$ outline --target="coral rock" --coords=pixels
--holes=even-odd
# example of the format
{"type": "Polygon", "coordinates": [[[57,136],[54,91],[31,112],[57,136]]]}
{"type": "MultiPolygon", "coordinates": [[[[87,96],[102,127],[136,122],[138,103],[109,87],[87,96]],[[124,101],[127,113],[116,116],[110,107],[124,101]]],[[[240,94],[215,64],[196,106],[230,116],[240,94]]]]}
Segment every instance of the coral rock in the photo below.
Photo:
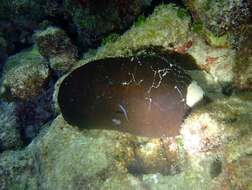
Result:
{"type": "Polygon", "coordinates": [[[0,152],[5,150],[18,148],[19,147],[22,145],[21,137],[20,136],[20,132],[18,128],[19,127],[17,121],[17,119],[15,115],[15,107],[13,103],[0,102],[0,152]]]}
{"type": "Polygon", "coordinates": [[[206,28],[218,36],[222,35],[228,31],[229,30],[235,30],[239,29],[240,25],[244,23],[248,22],[250,16],[249,7],[248,1],[232,0],[221,0],[217,1],[207,0],[184,0],[185,3],[189,9],[192,14],[192,15],[197,22],[201,22],[205,28],[206,28]]]}
{"type": "Polygon", "coordinates": [[[40,93],[43,87],[48,79],[50,75],[49,68],[45,59],[44,59],[36,50],[33,49],[20,53],[9,58],[5,66],[4,71],[3,81],[2,94],[6,94],[11,93],[11,96],[25,100],[27,100],[36,96],[40,93]]]}
{"type": "Polygon", "coordinates": [[[236,57],[236,62],[235,67],[234,69],[236,74],[235,77],[235,85],[240,89],[247,89],[251,90],[252,88],[252,26],[248,26],[246,33],[243,36],[243,38],[239,46],[239,48],[236,57]]]}
{"type": "Polygon", "coordinates": [[[46,30],[38,32],[35,36],[36,38],[36,42],[40,53],[45,57],[49,59],[51,68],[55,70],[59,70],[66,71],[72,67],[76,60],[77,56],[77,50],[76,48],[63,30],[53,27],[48,27],[46,30]]]}

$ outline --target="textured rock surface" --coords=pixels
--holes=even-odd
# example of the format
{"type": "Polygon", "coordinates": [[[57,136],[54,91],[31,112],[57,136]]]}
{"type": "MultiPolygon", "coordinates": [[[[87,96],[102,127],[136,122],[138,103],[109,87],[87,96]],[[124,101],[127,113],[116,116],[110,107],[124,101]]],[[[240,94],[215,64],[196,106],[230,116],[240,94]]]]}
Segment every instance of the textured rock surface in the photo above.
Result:
{"type": "Polygon", "coordinates": [[[2,182],[8,190],[20,179],[24,180],[21,184],[16,183],[17,188],[21,188],[23,184],[27,182],[27,187],[37,189],[76,189],[117,189],[121,186],[125,189],[162,189],[169,186],[173,189],[221,189],[223,185],[227,188],[237,187],[250,190],[251,185],[251,169],[250,165],[251,143],[251,133],[250,125],[252,116],[250,112],[252,105],[251,94],[232,96],[212,103],[199,109],[186,120],[182,128],[182,135],[175,139],[150,139],[134,137],[128,134],[102,130],[81,130],[67,124],[60,115],[51,125],[50,128],[44,130],[37,139],[23,151],[1,154],[0,165],[4,168],[0,171],[11,171],[10,175],[1,177],[2,182]],[[38,183],[40,187],[33,187],[38,183]],[[12,168],[14,162],[16,167],[12,168]]]}
{"type": "Polygon", "coordinates": [[[234,49],[230,48],[214,48],[206,44],[201,38],[195,37],[193,42],[194,42],[192,47],[188,50],[188,52],[195,60],[198,65],[204,70],[211,74],[215,81],[215,83],[218,83],[222,85],[233,83],[234,79],[234,70],[233,70],[235,63],[235,53],[234,49]]]}
{"type": "Polygon", "coordinates": [[[46,60],[38,53],[36,49],[32,49],[25,51],[15,55],[9,58],[4,69],[3,84],[2,90],[2,94],[6,94],[10,93],[11,97],[19,98],[25,100],[27,100],[36,96],[40,93],[48,78],[50,74],[47,64],[46,60]]]}
{"type": "Polygon", "coordinates": [[[5,102],[0,102],[0,152],[5,150],[18,148],[19,147],[23,144],[22,143],[20,135],[19,126],[17,122],[17,119],[15,115],[15,105],[10,103],[11,104],[9,104],[5,102]]]}
{"type": "MultiPolygon", "coordinates": [[[[4,64],[3,64],[5,61],[7,57],[6,48],[7,44],[6,40],[2,37],[0,37],[0,72],[1,73],[2,73],[2,68],[4,64]]],[[[0,78],[1,76],[1,74],[0,74],[0,78]]]]}
{"type": "Polygon", "coordinates": [[[79,45],[86,48],[91,47],[97,47],[103,37],[104,37],[110,32],[121,31],[127,29],[137,17],[139,15],[150,5],[151,0],[147,0],[143,1],[139,0],[135,1],[131,0],[124,1],[118,0],[101,1],[81,0],[32,0],[34,1],[26,0],[18,0],[14,1],[6,0],[2,0],[0,7],[0,36],[4,38],[7,42],[7,47],[5,53],[9,54],[16,53],[17,51],[33,44],[32,34],[38,29],[41,29],[41,25],[46,19],[53,25],[62,26],[70,33],[75,36],[77,35],[77,41],[79,45]]]}
{"type": "MultiPolygon", "coordinates": [[[[40,184],[39,188],[46,189],[99,189],[103,187],[106,189],[116,189],[121,184],[126,189],[130,189],[134,187],[140,188],[142,185],[140,179],[133,177],[131,173],[136,174],[163,171],[170,171],[171,164],[178,162],[176,147],[170,148],[164,148],[160,140],[147,142],[143,139],[138,139],[130,135],[116,132],[94,130],[88,131],[80,131],[76,128],[68,125],[60,115],[52,124],[49,130],[43,131],[44,135],[40,135],[34,142],[23,151],[7,153],[1,155],[2,159],[0,163],[5,169],[1,169],[1,172],[8,171],[12,171],[11,175],[0,178],[7,189],[13,187],[13,182],[21,177],[25,181],[20,184],[16,184],[17,188],[21,188],[24,183],[32,180],[40,184]],[[165,161],[168,155],[171,159],[171,152],[174,156],[170,163],[165,161]],[[16,167],[12,169],[8,162],[15,162],[16,167]],[[19,167],[21,166],[26,167],[25,171],[19,167]],[[165,155],[160,157],[161,152],[165,155]],[[143,164],[138,165],[139,161],[143,164]],[[24,154],[27,157],[23,158],[24,154]]],[[[32,189],[32,183],[27,186],[32,189]]],[[[176,171],[174,167],[173,171],[176,171]]]]}
{"type": "Polygon", "coordinates": [[[143,23],[133,26],[119,38],[114,42],[108,43],[103,47],[100,48],[96,55],[97,59],[106,56],[114,56],[131,55],[135,51],[142,48],[152,46],[160,46],[170,50],[181,51],[185,52],[191,45],[190,25],[191,21],[189,15],[185,15],[184,17],[180,17],[178,13],[180,9],[172,4],[163,5],[156,7],[152,15],[149,16],[143,23]]]}
{"type": "MultiPolygon", "coordinates": [[[[24,142],[25,145],[32,140],[38,133],[41,127],[52,118],[54,113],[51,105],[52,101],[53,81],[51,81],[51,73],[49,69],[48,62],[41,56],[36,48],[32,48],[17,54],[9,58],[4,67],[3,80],[1,88],[1,97],[10,102],[11,100],[15,106],[15,111],[13,109],[11,114],[16,117],[16,121],[19,127],[19,134],[24,142]]],[[[15,130],[10,128],[9,132],[15,130]]],[[[19,146],[19,142],[17,140],[17,146],[19,146]]]]}
{"type": "MultiPolygon", "coordinates": [[[[95,52],[91,51],[85,55],[83,60],[80,60],[79,64],[84,64],[91,59],[99,59],[104,57],[127,56],[134,54],[137,50],[145,48],[145,47],[154,46],[162,47],[164,51],[170,50],[182,54],[189,54],[198,66],[207,72],[206,74],[202,73],[199,79],[207,81],[209,92],[215,92],[219,93],[216,87],[224,86],[234,82],[234,76],[233,69],[235,61],[235,50],[228,46],[220,48],[216,48],[209,45],[201,37],[201,36],[194,32],[191,26],[191,21],[190,16],[186,13],[182,18],[180,15],[181,9],[171,4],[158,6],[155,10],[153,14],[148,17],[145,21],[139,25],[134,26],[114,42],[108,43],[101,47],[95,52]]],[[[192,78],[196,79],[193,73],[192,78]]],[[[183,65],[186,66],[187,62],[183,65]]]]}
{"type": "Polygon", "coordinates": [[[248,21],[250,16],[249,7],[249,1],[231,0],[230,1],[222,0],[213,1],[209,0],[184,0],[185,3],[189,9],[192,14],[193,18],[198,22],[202,23],[204,27],[211,31],[216,35],[218,36],[222,35],[228,31],[232,30],[236,30],[239,29],[240,25],[247,22],[248,21]]]}
{"type": "Polygon", "coordinates": [[[5,152],[0,154],[0,188],[1,190],[8,189],[39,189],[38,177],[36,179],[36,175],[39,168],[36,168],[33,161],[34,161],[34,157],[27,151],[7,151],[5,152]]]}
{"type": "Polygon", "coordinates": [[[64,3],[65,9],[69,12],[73,19],[74,24],[77,26],[77,30],[79,37],[79,42],[83,47],[87,47],[91,45],[96,44],[105,36],[110,32],[119,31],[124,29],[130,26],[137,16],[141,14],[146,7],[150,5],[151,0],[123,0],[108,0],[110,1],[102,0],[65,0],[64,3]]]}
{"type": "Polygon", "coordinates": [[[6,47],[5,52],[8,54],[12,54],[32,44],[32,35],[34,30],[38,28],[38,24],[45,16],[44,9],[43,4],[44,6],[44,0],[36,0],[32,1],[26,0],[18,0],[14,1],[6,0],[2,0],[0,7],[0,36],[6,40],[6,47]]]}
{"type": "Polygon", "coordinates": [[[246,134],[251,135],[250,125],[249,125],[251,118],[251,113],[248,111],[252,109],[251,99],[250,94],[243,94],[245,95],[236,96],[225,99],[216,100],[212,103],[207,106],[202,106],[202,109],[199,109],[197,113],[192,113],[190,117],[186,119],[185,123],[182,127],[182,131],[181,132],[187,142],[188,147],[186,147],[189,153],[191,151],[202,151],[216,147],[222,144],[228,143],[229,140],[242,138],[246,134]]]}
{"type": "Polygon", "coordinates": [[[252,27],[251,25],[247,27],[246,30],[245,34],[243,34],[243,38],[239,46],[238,52],[236,56],[236,62],[235,67],[234,69],[236,74],[235,77],[235,84],[238,88],[243,89],[247,89],[251,90],[252,88],[252,27]]]}
{"type": "Polygon", "coordinates": [[[60,29],[55,27],[48,27],[46,30],[39,32],[36,33],[35,38],[36,36],[36,41],[39,51],[45,58],[49,59],[50,65],[53,70],[60,71],[66,71],[70,69],[74,64],[76,62],[77,54],[77,49],[73,44],[70,39],[63,30],[60,29]]]}

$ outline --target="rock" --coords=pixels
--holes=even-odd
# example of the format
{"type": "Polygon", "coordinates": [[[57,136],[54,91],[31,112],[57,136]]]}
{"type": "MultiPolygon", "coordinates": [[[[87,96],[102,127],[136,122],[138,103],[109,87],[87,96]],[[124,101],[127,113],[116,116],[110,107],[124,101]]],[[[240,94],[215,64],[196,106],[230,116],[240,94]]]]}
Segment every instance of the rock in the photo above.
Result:
{"type": "Polygon", "coordinates": [[[251,119],[251,115],[250,111],[252,107],[251,93],[245,95],[242,94],[228,98],[224,98],[205,106],[202,106],[187,118],[181,130],[182,137],[181,138],[185,153],[184,164],[180,172],[173,175],[163,175],[159,173],[151,174],[144,174],[142,178],[143,183],[147,185],[151,189],[163,189],[168,186],[171,189],[210,189],[208,190],[227,188],[225,189],[237,188],[249,190],[251,187],[251,155],[251,138],[252,132],[250,127],[251,119]]]}
{"type": "MultiPolygon", "coordinates": [[[[37,154],[41,164],[41,187],[47,189],[73,189],[77,188],[82,189],[99,189],[106,179],[111,177],[114,173],[115,170],[118,175],[125,172],[123,166],[121,170],[115,159],[118,158],[127,159],[127,157],[120,156],[121,152],[117,152],[123,144],[121,144],[119,139],[115,141],[120,136],[107,132],[100,134],[95,131],[85,135],[77,129],[66,124],[61,117],[54,121],[48,132],[44,136],[44,137],[31,145],[31,149],[33,146],[33,151],[38,152],[37,154]]],[[[131,151],[128,148],[126,152],[131,151]]],[[[127,142],[125,145],[130,145],[127,142]]]]}
{"type": "Polygon", "coordinates": [[[252,164],[251,166],[252,161],[251,156],[248,155],[232,163],[229,163],[225,171],[226,174],[230,174],[229,175],[227,178],[232,182],[231,186],[237,189],[244,189],[248,190],[252,188],[251,182],[251,178],[252,164]]]}
{"type": "Polygon", "coordinates": [[[69,14],[65,10],[62,1],[54,0],[36,0],[32,1],[28,0],[18,0],[14,1],[6,0],[2,0],[0,7],[0,36],[6,40],[7,44],[7,54],[12,55],[17,52],[19,52],[23,49],[33,45],[34,41],[33,39],[33,35],[35,31],[41,29],[44,22],[48,19],[52,25],[62,26],[62,23],[67,30],[72,31],[71,33],[75,34],[74,27],[69,14]]]}
{"type": "Polygon", "coordinates": [[[32,45],[33,42],[32,37],[34,30],[38,28],[38,24],[45,16],[44,7],[44,1],[38,0],[31,1],[27,0],[19,0],[15,1],[3,0],[0,6],[0,35],[6,40],[7,44],[7,54],[9,55],[15,53],[28,46],[32,45]]]}
{"type": "Polygon", "coordinates": [[[12,103],[0,102],[0,152],[3,151],[11,149],[15,149],[23,145],[22,144],[20,133],[19,126],[17,122],[17,118],[15,114],[15,105],[12,103]]]}
{"type": "Polygon", "coordinates": [[[49,68],[48,63],[41,55],[38,51],[36,47],[27,50],[19,53],[9,58],[4,67],[3,76],[3,84],[1,88],[1,95],[5,100],[10,101],[15,100],[17,105],[15,111],[20,132],[22,139],[25,145],[29,144],[37,135],[41,129],[43,125],[49,121],[54,118],[54,113],[52,104],[52,100],[53,88],[55,80],[53,75],[49,68]]]}
{"type": "Polygon", "coordinates": [[[0,189],[24,189],[28,188],[33,190],[38,189],[39,182],[37,179],[37,169],[33,161],[34,158],[29,152],[25,151],[7,151],[5,152],[0,154],[0,189]]]}
{"type": "Polygon", "coordinates": [[[245,1],[235,0],[225,1],[197,0],[184,0],[184,2],[189,9],[193,17],[196,22],[194,23],[202,23],[203,27],[212,32],[216,36],[220,36],[232,30],[238,30],[241,24],[248,22],[250,16],[249,7],[249,2],[245,1]]]}
{"type": "MultiPolygon", "coordinates": [[[[157,46],[162,47],[166,50],[173,50],[179,52],[186,53],[192,44],[192,37],[190,33],[190,26],[191,20],[189,15],[185,15],[184,17],[179,17],[178,13],[180,9],[173,4],[164,4],[156,7],[152,15],[149,16],[144,22],[139,25],[134,25],[117,40],[115,42],[107,43],[103,47],[99,48],[95,56],[95,59],[106,57],[125,56],[129,56],[133,54],[137,50],[152,46],[157,46]]],[[[89,56],[85,55],[84,58],[89,56]]]]}
{"type": "Polygon", "coordinates": [[[125,175],[118,175],[112,176],[106,180],[104,184],[102,185],[101,189],[108,190],[115,189],[126,190],[132,190],[130,189],[138,190],[146,190],[146,186],[136,177],[132,175],[128,174],[123,174],[125,175]]]}
{"type": "Polygon", "coordinates": [[[53,70],[57,72],[58,70],[59,72],[62,71],[64,73],[70,70],[70,69],[76,62],[76,58],[74,58],[70,55],[68,54],[60,54],[62,55],[57,55],[50,58],[49,61],[50,62],[50,66],[53,70]]]}
{"type": "Polygon", "coordinates": [[[129,166],[129,172],[138,175],[152,173],[156,173],[158,172],[163,175],[173,175],[180,172],[181,167],[180,158],[181,156],[179,152],[179,148],[175,138],[170,138],[164,139],[160,138],[162,139],[154,139],[135,143],[139,145],[135,148],[135,156],[133,161],[129,166]]]}
{"type": "Polygon", "coordinates": [[[4,71],[3,81],[2,94],[7,94],[7,96],[9,92],[12,97],[17,98],[24,100],[28,100],[37,96],[41,91],[43,87],[47,81],[50,75],[49,69],[46,60],[38,53],[36,49],[31,49],[26,51],[25,51],[15,55],[9,58],[5,66],[4,71]]]}
{"type": "Polygon", "coordinates": [[[68,70],[73,66],[76,60],[77,56],[77,49],[73,44],[70,39],[63,30],[60,29],[55,27],[48,27],[46,30],[39,32],[36,33],[35,38],[36,36],[36,41],[39,51],[45,58],[49,59],[51,68],[55,70],[67,71],[68,70]]]}
{"type": "MultiPolygon", "coordinates": [[[[113,181],[120,176],[130,175],[133,172],[137,171],[133,169],[138,169],[136,174],[169,170],[170,166],[176,163],[177,159],[176,156],[171,159],[171,164],[168,161],[171,156],[168,148],[165,156],[159,159],[160,154],[164,148],[159,140],[150,142],[145,145],[143,139],[138,139],[128,134],[120,133],[115,131],[97,130],[86,130],[80,131],[76,128],[69,125],[63,120],[62,116],[59,116],[52,124],[48,132],[42,138],[31,144],[31,146],[35,152],[39,150],[42,167],[41,174],[42,174],[43,184],[45,188],[68,188],[72,189],[78,187],[82,189],[88,188],[93,189],[98,189],[102,186],[107,186],[110,182],[111,179],[113,181]],[[149,146],[158,148],[153,155],[149,148],[149,146]],[[164,160],[160,164],[159,161],[166,157],[166,161],[164,160]],[[135,151],[139,153],[138,156],[135,155],[135,151]],[[142,144],[142,146],[136,146],[136,144],[142,144]],[[152,161],[149,161],[150,157],[152,157],[152,161]],[[138,162],[142,165],[137,166],[138,162]],[[146,160],[143,162],[140,160],[146,160]],[[59,175],[60,173],[64,175],[59,175]]],[[[177,155],[176,147],[170,151],[177,155]]]]}
{"type": "Polygon", "coordinates": [[[238,88],[242,90],[252,90],[252,41],[251,43],[252,37],[252,25],[251,25],[247,27],[245,34],[243,34],[242,38],[243,38],[240,43],[238,51],[236,57],[236,62],[234,67],[235,75],[235,86],[238,88]]]}
{"type": "Polygon", "coordinates": [[[66,10],[72,17],[73,21],[77,28],[79,42],[82,47],[86,48],[92,46],[98,46],[97,42],[101,41],[101,39],[111,32],[120,31],[125,29],[131,25],[138,15],[139,16],[143,11],[146,7],[150,6],[152,0],[147,0],[143,1],[139,0],[127,0],[123,1],[119,0],[111,0],[107,1],[103,0],[102,1],[92,0],[64,0],[64,6],[66,10]]]}
{"type": "Polygon", "coordinates": [[[3,37],[0,37],[0,76],[1,78],[1,74],[4,63],[7,57],[7,54],[6,49],[7,43],[3,37]]]}
{"type": "MultiPolygon", "coordinates": [[[[220,189],[224,186],[228,188],[237,187],[248,190],[251,176],[250,158],[251,150],[251,138],[252,132],[250,128],[251,119],[250,112],[252,104],[250,93],[246,96],[240,95],[221,99],[208,105],[201,107],[186,119],[181,131],[181,135],[175,139],[151,139],[136,137],[131,135],[110,130],[80,130],[76,127],[68,125],[60,115],[54,120],[50,127],[46,127],[36,139],[23,151],[22,155],[26,155],[25,159],[20,158],[15,163],[17,169],[24,161],[31,164],[20,170],[14,170],[13,175],[4,176],[0,178],[7,189],[13,186],[13,180],[22,179],[29,188],[33,188],[33,184],[39,181],[39,187],[46,189],[112,189],[117,189],[121,186],[125,189],[163,189],[168,186],[172,189],[220,189]],[[176,166],[171,170],[172,166],[176,166]]],[[[21,152],[12,152],[0,159],[1,171],[10,170],[8,165],[4,160],[8,160],[21,152]]]]}
{"type": "Polygon", "coordinates": [[[230,47],[220,48],[215,48],[205,43],[199,36],[195,36],[193,40],[193,44],[191,48],[188,50],[188,54],[189,54],[194,58],[197,65],[201,68],[209,73],[213,79],[211,83],[216,87],[217,86],[224,86],[228,84],[232,84],[234,81],[234,70],[236,51],[230,47]]]}
{"type": "Polygon", "coordinates": [[[52,103],[53,82],[50,82],[51,84],[43,90],[43,91],[40,95],[35,98],[28,101],[19,101],[16,110],[16,116],[18,117],[18,121],[20,128],[22,137],[22,141],[23,139],[25,145],[28,145],[39,133],[44,127],[44,125],[52,120],[55,116],[54,110],[52,104],[52,103]]]}
{"type": "Polygon", "coordinates": [[[188,152],[192,152],[205,151],[212,149],[228,142],[228,140],[242,138],[244,134],[250,133],[249,124],[251,119],[249,110],[252,110],[252,106],[251,99],[248,94],[244,98],[243,95],[239,96],[232,96],[229,98],[223,98],[215,101],[206,106],[202,106],[202,108],[193,113],[187,118],[182,126],[181,133],[183,136],[185,143],[185,147],[188,152]]]}
{"type": "MultiPolygon", "coordinates": [[[[223,175],[222,180],[218,180],[219,184],[223,184],[227,181],[229,181],[231,187],[249,190],[252,186],[251,185],[251,174],[252,170],[251,161],[251,153],[252,151],[251,146],[252,144],[251,135],[245,135],[243,139],[233,141],[226,146],[225,147],[225,155],[227,159],[224,166],[223,167],[223,175]]],[[[249,133],[251,134],[251,130],[249,133]]]]}
{"type": "MultiPolygon", "coordinates": [[[[32,164],[24,169],[20,169],[11,175],[1,178],[2,184],[6,184],[6,188],[12,187],[14,179],[18,179],[22,176],[23,181],[27,182],[30,178],[35,181],[38,180],[41,188],[50,189],[59,189],[63,188],[70,189],[99,189],[104,187],[104,189],[117,188],[122,184],[126,190],[133,187],[137,189],[144,189],[140,179],[132,176],[132,174],[140,175],[143,173],[169,171],[170,166],[170,162],[162,158],[168,159],[170,156],[168,148],[163,157],[159,159],[160,153],[165,150],[160,140],[148,142],[141,138],[139,139],[128,134],[120,133],[114,131],[88,130],[80,131],[78,128],[68,125],[60,115],[52,124],[50,128],[46,128],[22,153],[27,156],[24,160],[18,157],[16,165],[18,166],[25,161],[32,164]],[[34,173],[27,173],[27,169],[34,173]],[[143,161],[140,166],[137,164],[143,161]],[[134,155],[137,151],[138,156],[134,155]],[[136,146],[137,143],[142,146],[136,146]],[[136,170],[132,170],[137,166],[136,170]],[[29,168],[33,168],[31,171],[29,168]]],[[[8,164],[0,159],[0,164],[4,167],[0,169],[0,173],[10,169],[8,164]]],[[[20,153],[11,152],[8,156],[2,158],[10,160],[15,155],[20,153]]],[[[176,147],[170,150],[177,155],[176,147]]],[[[176,159],[172,159],[172,164],[176,163],[176,159]]],[[[32,188],[32,183],[27,186],[32,188]]],[[[23,184],[17,184],[18,188],[23,184]]]]}
{"type": "Polygon", "coordinates": [[[120,32],[128,28],[139,15],[143,13],[146,7],[150,6],[152,0],[147,0],[143,1],[139,0],[135,1],[131,0],[124,1],[118,0],[100,1],[66,0],[62,1],[56,0],[36,0],[32,1],[28,0],[19,0],[15,1],[3,0],[0,6],[0,36],[3,36],[7,43],[7,54],[9,55],[15,53],[28,46],[32,45],[33,41],[32,36],[34,32],[40,28],[40,24],[47,19],[55,26],[61,26],[71,34],[75,39],[77,35],[76,43],[77,41],[80,47],[84,47],[86,49],[90,47],[97,47],[101,40],[111,32],[120,32]]]}
{"type": "Polygon", "coordinates": [[[153,14],[148,17],[144,22],[139,25],[132,26],[128,31],[121,36],[114,42],[107,43],[95,51],[91,51],[85,54],[82,60],[79,61],[78,65],[85,64],[91,60],[101,59],[105,57],[128,56],[134,55],[139,50],[149,47],[160,47],[164,53],[175,52],[185,57],[189,57],[192,61],[188,61],[182,58],[182,67],[186,67],[192,63],[196,65],[203,70],[199,70],[190,69],[189,73],[193,79],[197,81],[200,86],[202,85],[203,89],[207,96],[212,97],[217,97],[222,96],[222,88],[234,82],[234,73],[233,69],[235,64],[235,50],[229,46],[220,48],[213,47],[207,44],[203,38],[192,31],[190,15],[186,14],[182,17],[180,16],[181,9],[172,4],[170,4],[157,6],[153,14]]]}

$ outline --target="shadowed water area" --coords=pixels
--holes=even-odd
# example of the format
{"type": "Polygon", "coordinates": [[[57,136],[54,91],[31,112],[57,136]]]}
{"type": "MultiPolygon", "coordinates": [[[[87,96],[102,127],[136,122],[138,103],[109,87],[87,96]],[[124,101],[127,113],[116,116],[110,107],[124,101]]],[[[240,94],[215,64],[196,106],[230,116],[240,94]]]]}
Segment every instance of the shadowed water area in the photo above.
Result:
{"type": "Polygon", "coordinates": [[[180,126],[188,109],[185,102],[187,87],[191,82],[191,78],[179,67],[161,57],[155,56],[138,56],[140,57],[118,58],[109,58],[90,62],[76,69],[65,78],[62,83],[59,90],[58,99],[59,105],[64,118],[67,122],[80,128],[91,129],[97,128],[106,129],[117,130],[130,133],[141,136],[155,137],[166,136],[173,136],[178,134],[180,126]]]}

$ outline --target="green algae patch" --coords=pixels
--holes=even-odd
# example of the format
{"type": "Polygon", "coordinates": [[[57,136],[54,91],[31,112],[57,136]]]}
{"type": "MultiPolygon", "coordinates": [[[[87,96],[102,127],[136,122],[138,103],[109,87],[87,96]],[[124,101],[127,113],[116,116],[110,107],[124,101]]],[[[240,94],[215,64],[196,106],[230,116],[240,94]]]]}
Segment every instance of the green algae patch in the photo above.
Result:
{"type": "Polygon", "coordinates": [[[119,37],[120,35],[116,33],[112,33],[110,34],[104,38],[102,40],[101,44],[102,46],[108,44],[108,43],[112,43],[116,41],[119,37]]]}
{"type": "Polygon", "coordinates": [[[213,47],[220,48],[228,47],[230,46],[229,43],[228,34],[227,34],[220,36],[216,36],[211,32],[206,32],[206,39],[209,44],[213,47]]]}
{"type": "Polygon", "coordinates": [[[27,62],[27,61],[32,62],[34,63],[32,64],[37,64],[39,59],[43,59],[42,55],[39,52],[36,46],[35,46],[31,48],[30,48],[19,53],[8,58],[8,59],[5,65],[4,64],[3,72],[6,73],[12,69],[13,68],[20,64],[27,62]]]}
{"type": "Polygon", "coordinates": [[[143,25],[146,20],[146,17],[143,15],[139,15],[141,16],[138,16],[136,20],[133,24],[133,26],[137,27],[142,25],[142,23],[143,25]]]}

